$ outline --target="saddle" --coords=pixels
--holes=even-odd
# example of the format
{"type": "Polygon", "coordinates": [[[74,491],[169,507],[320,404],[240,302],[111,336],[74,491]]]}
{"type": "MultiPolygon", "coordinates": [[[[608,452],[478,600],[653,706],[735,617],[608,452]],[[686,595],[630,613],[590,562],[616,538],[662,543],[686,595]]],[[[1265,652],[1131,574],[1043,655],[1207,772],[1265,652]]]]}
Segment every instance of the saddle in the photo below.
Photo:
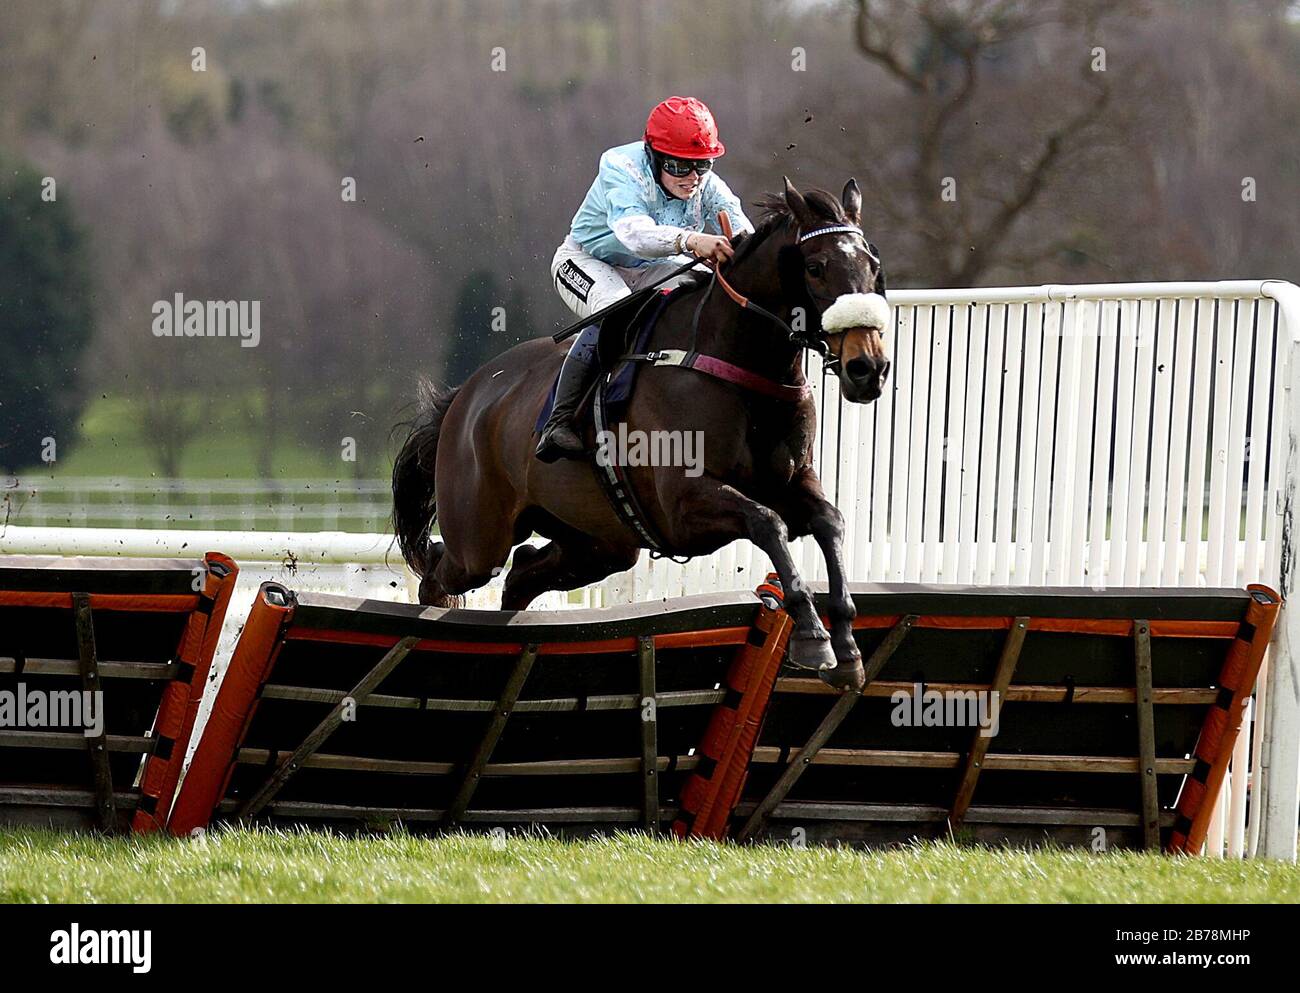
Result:
{"type": "MultiPolygon", "coordinates": [[[[578,419],[585,419],[593,406],[592,399],[599,391],[609,416],[616,420],[621,418],[631,397],[634,380],[641,363],[625,361],[628,354],[644,351],[655,325],[674,290],[651,288],[634,292],[622,301],[599,322],[598,342],[596,351],[600,372],[595,388],[579,409],[578,419]]],[[[549,418],[554,402],[558,379],[558,370],[535,426],[539,432],[549,418]]]]}
{"type": "MultiPolygon", "coordinates": [[[[590,420],[597,435],[624,419],[638,370],[645,363],[628,359],[644,351],[657,322],[675,289],[650,288],[633,293],[599,321],[597,356],[600,371],[593,389],[578,411],[579,420],[590,420]]],[[[597,479],[614,510],[650,549],[652,556],[663,555],[663,540],[656,532],[628,485],[622,467],[602,463],[593,448],[591,463],[597,479]]],[[[558,371],[534,429],[540,433],[553,408],[559,376],[558,371]]]]}
{"type": "MultiPolygon", "coordinates": [[[[602,315],[596,350],[600,371],[589,399],[578,410],[578,419],[584,420],[589,406],[595,435],[610,431],[624,419],[639,368],[645,364],[677,366],[735,385],[749,392],[779,402],[800,402],[811,393],[807,383],[781,384],[717,357],[696,351],[694,326],[688,348],[649,352],[645,351],[656,324],[673,295],[689,287],[670,289],[647,288],[636,292],[602,315]]],[[[666,544],[630,488],[625,469],[614,460],[601,460],[599,446],[592,450],[591,465],[611,507],[649,549],[652,557],[667,557],[666,544]]],[[[535,428],[540,433],[553,407],[559,376],[558,371],[535,428]]],[[[728,288],[728,293],[749,309],[766,313],[728,288]]]]}

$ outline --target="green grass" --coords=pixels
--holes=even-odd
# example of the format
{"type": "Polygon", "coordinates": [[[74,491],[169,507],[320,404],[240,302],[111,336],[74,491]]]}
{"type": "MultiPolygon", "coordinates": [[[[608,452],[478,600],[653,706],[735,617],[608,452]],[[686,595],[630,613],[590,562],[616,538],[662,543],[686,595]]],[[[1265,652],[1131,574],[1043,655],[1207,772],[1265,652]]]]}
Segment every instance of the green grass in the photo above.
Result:
{"type": "Polygon", "coordinates": [[[829,848],[743,847],[728,844],[684,843],[625,834],[582,843],[516,835],[494,842],[491,837],[459,834],[427,839],[401,834],[355,838],[308,832],[220,831],[196,841],[158,837],[106,839],[28,830],[0,831],[0,900],[7,902],[550,902],[1100,902],[1105,903],[1300,902],[1300,868],[1288,864],[1160,857],[1130,853],[1095,855],[1079,851],[986,849],[944,843],[873,852],[829,848]]]}
{"type": "MultiPolygon", "coordinates": [[[[85,409],[79,423],[79,438],[66,451],[60,448],[57,461],[52,466],[31,468],[71,476],[120,476],[147,477],[159,473],[154,447],[146,442],[132,407],[140,401],[118,395],[94,398],[85,409]]],[[[256,465],[258,445],[246,421],[229,415],[222,422],[211,424],[182,452],[180,477],[188,478],[263,478],[256,465]]],[[[286,428],[278,435],[272,461],[278,478],[317,478],[332,479],[349,477],[351,467],[335,456],[307,445],[286,428]]]]}
{"type": "Polygon", "coordinates": [[[16,524],[183,528],[384,531],[390,506],[388,496],[357,492],[357,477],[386,476],[389,466],[386,457],[360,464],[342,462],[339,451],[321,451],[285,429],[278,433],[269,475],[258,470],[259,443],[246,417],[226,412],[185,449],[180,461],[180,478],[253,483],[258,495],[212,492],[200,487],[192,493],[177,493],[161,487],[151,489],[149,481],[162,474],[153,447],[145,441],[130,399],[110,396],[93,399],[83,414],[78,438],[59,447],[54,463],[28,466],[18,475],[27,485],[0,492],[0,520],[16,524]],[[128,487],[89,491],[73,486],[72,478],[126,478],[134,481],[128,487]],[[273,488],[277,480],[306,481],[278,491],[273,488]]]}

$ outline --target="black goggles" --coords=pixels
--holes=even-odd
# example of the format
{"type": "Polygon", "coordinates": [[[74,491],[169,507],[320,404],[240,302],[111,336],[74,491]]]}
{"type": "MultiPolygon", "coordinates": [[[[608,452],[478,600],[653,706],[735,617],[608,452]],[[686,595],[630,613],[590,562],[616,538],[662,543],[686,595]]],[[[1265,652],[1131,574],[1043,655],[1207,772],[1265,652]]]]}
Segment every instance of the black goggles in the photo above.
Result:
{"type": "Polygon", "coordinates": [[[683,178],[693,171],[702,177],[713,169],[714,159],[701,159],[697,160],[673,158],[664,156],[661,160],[663,169],[671,175],[677,178],[683,178]]]}

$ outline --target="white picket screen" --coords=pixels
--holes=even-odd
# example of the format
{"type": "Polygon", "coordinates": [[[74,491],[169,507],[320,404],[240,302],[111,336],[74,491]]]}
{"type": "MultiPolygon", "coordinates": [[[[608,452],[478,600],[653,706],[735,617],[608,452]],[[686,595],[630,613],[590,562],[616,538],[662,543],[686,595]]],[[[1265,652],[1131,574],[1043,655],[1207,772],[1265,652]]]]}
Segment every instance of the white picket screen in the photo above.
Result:
{"type": "MultiPolygon", "coordinates": [[[[821,417],[816,463],[826,491],[847,518],[846,561],[850,581],[1113,588],[1126,586],[1239,587],[1257,581],[1286,594],[1292,586],[1282,575],[1294,486],[1297,406],[1291,400],[1293,343],[1300,334],[1300,289],[1281,280],[1075,285],[890,292],[895,321],[889,339],[894,371],[883,397],[868,406],[841,402],[837,381],[811,359],[808,371],[821,417]]],[[[1257,749],[1262,817],[1252,818],[1261,852],[1295,858],[1300,742],[1300,681],[1286,611],[1271,653],[1269,690],[1278,704],[1264,711],[1257,749]]],[[[711,557],[684,565],[643,557],[633,575],[609,582],[607,601],[669,597],[720,588],[752,588],[770,568],[765,555],[739,541],[711,557]]],[[[811,539],[802,539],[797,559],[809,579],[825,579],[822,557],[811,539]]],[[[1242,853],[1245,832],[1230,825],[1225,836],[1242,853]]],[[[1244,770],[1232,783],[1244,797],[1244,770]]]]}

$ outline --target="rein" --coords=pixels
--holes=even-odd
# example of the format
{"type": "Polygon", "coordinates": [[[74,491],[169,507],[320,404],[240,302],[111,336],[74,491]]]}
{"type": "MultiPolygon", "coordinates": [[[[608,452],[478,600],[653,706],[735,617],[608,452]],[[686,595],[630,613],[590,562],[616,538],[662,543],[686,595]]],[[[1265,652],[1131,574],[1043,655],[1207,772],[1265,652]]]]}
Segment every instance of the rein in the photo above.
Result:
{"type": "MultiPolygon", "coordinates": [[[[721,359],[699,353],[696,348],[701,314],[716,285],[720,286],[727,296],[740,307],[765,319],[783,330],[791,343],[816,351],[822,357],[824,371],[833,370],[841,360],[831,353],[825,336],[795,331],[784,319],[759,305],[733,287],[722,273],[720,264],[714,262],[709,283],[693,312],[689,349],[672,349],[622,356],[622,361],[646,361],[656,365],[670,365],[691,369],[776,400],[798,402],[812,394],[809,384],[791,385],[783,384],[721,359]]],[[[837,233],[855,234],[867,240],[859,226],[847,224],[830,224],[798,235],[796,244],[802,244],[817,237],[837,233]]],[[[731,242],[733,231],[727,211],[719,211],[718,218],[722,234],[731,242]]],[[[813,301],[820,299],[808,286],[805,275],[805,290],[813,301]]],[[[879,259],[868,241],[868,253],[879,264],[879,259]]],[[[698,264],[693,260],[688,267],[698,264]]]]}
{"type": "MultiPolygon", "coordinates": [[[[839,358],[831,354],[824,336],[812,336],[796,331],[783,319],[755,303],[735,289],[722,274],[720,265],[714,264],[712,281],[720,285],[726,294],[743,309],[749,310],[773,323],[786,332],[789,341],[802,347],[814,350],[823,358],[824,369],[832,369],[839,364],[839,358]]],[[[879,264],[879,259],[861,229],[855,225],[845,224],[832,224],[806,232],[801,232],[797,235],[796,244],[801,245],[810,240],[825,235],[837,233],[857,234],[867,243],[868,255],[879,264]]],[[[721,230],[729,242],[732,238],[732,228],[727,211],[720,211],[718,217],[721,230]]],[[[698,326],[698,321],[704,300],[697,308],[692,329],[692,346],[698,326]]],[[[805,275],[805,290],[812,300],[822,299],[808,287],[805,275]]],[[[712,283],[705,295],[706,300],[712,289],[712,283]]]]}

